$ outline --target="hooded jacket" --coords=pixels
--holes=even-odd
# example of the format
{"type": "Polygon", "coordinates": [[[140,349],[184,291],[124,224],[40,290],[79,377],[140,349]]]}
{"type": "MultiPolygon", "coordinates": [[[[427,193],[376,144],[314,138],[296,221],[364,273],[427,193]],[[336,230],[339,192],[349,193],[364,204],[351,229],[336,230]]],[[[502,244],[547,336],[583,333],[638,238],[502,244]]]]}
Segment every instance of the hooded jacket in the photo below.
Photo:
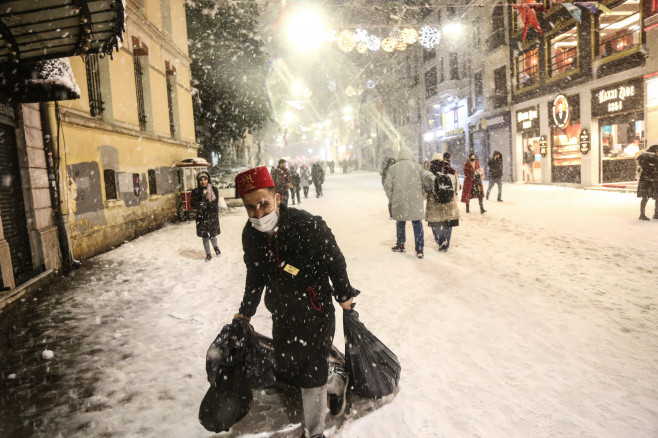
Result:
{"type": "Polygon", "coordinates": [[[424,197],[422,185],[422,166],[411,161],[411,150],[407,147],[402,147],[399,153],[399,157],[398,162],[389,168],[384,184],[384,188],[389,201],[391,204],[391,214],[393,219],[397,221],[412,221],[423,220],[424,216],[424,197]]]}
{"type": "MultiPolygon", "coordinates": [[[[638,184],[637,197],[644,197],[658,199],[658,157],[655,152],[645,151],[637,157],[638,164],[641,170],[640,176],[638,184]]],[[[649,149],[653,148],[658,149],[658,147],[651,146],[649,149]]]]}
{"type": "Polygon", "coordinates": [[[498,151],[494,151],[492,158],[488,161],[489,171],[489,179],[501,179],[503,175],[503,165],[502,154],[498,151]],[[498,155],[501,157],[499,159],[495,159],[496,155],[498,155]]]}

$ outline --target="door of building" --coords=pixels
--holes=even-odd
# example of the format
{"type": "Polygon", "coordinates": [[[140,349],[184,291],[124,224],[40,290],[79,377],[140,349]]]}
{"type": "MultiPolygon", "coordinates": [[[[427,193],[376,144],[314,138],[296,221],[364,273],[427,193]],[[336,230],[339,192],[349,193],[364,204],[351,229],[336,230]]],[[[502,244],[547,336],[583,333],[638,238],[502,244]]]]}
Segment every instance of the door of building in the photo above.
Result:
{"type": "Polygon", "coordinates": [[[15,281],[16,284],[20,284],[31,278],[33,272],[30,246],[22,187],[14,128],[10,126],[0,124],[0,214],[2,222],[4,237],[9,246],[15,281]]]}

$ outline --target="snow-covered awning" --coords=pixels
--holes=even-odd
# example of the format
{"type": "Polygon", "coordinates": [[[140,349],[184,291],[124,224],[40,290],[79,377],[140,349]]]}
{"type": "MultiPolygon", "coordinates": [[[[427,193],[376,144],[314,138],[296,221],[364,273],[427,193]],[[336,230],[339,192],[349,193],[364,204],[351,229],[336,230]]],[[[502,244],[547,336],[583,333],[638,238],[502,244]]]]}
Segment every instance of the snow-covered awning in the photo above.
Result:
{"type": "Polygon", "coordinates": [[[119,48],[125,29],[125,7],[124,0],[4,0],[0,6],[0,64],[17,64],[89,53],[108,54],[119,48]]]}
{"type": "Polygon", "coordinates": [[[80,90],[74,78],[68,57],[41,61],[34,63],[25,64],[26,69],[30,71],[23,74],[24,79],[17,84],[16,91],[18,101],[26,103],[29,102],[56,101],[76,99],[80,98],[80,90]]]}

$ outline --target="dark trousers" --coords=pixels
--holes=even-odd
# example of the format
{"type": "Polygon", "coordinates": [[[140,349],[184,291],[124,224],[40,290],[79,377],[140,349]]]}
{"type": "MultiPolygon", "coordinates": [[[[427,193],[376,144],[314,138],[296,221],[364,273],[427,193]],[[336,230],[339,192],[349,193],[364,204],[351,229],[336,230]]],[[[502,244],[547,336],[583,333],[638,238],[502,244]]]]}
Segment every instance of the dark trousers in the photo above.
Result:
{"type": "Polygon", "coordinates": [[[295,196],[297,197],[297,201],[300,202],[300,187],[294,187],[290,189],[290,194],[293,206],[295,203],[295,196]]]}
{"type": "MultiPolygon", "coordinates": [[[[423,250],[424,246],[424,232],[422,224],[422,221],[418,220],[419,221],[412,221],[412,226],[414,231],[415,245],[415,250],[418,251],[423,250]]],[[[396,221],[397,244],[404,244],[406,240],[406,221],[396,221]]]]}
{"type": "Polygon", "coordinates": [[[444,225],[436,225],[431,227],[436,243],[441,247],[442,245],[447,250],[449,246],[452,232],[452,227],[444,225]]]}
{"type": "Polygon", "coordinates": [[[498,198],[499,202],[502,198],[502,182],[500,178],[498,179],[490,179],[489,184],[486,195],[487,200],[494,185],[495,184],[497,184],[498,188],[498,198]]]}
{"type": "Polygon", "coordinates": [[[308,197],[309,187],[307,186],[305,187],[303,187],[303,189],[304,197],[306,198],[308,197]]]}

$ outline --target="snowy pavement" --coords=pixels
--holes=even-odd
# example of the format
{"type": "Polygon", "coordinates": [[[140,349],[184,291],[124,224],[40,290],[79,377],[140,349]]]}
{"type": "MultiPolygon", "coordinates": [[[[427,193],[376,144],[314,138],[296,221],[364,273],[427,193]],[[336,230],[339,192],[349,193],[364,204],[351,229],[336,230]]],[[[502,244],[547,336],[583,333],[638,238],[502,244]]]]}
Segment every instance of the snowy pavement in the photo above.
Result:
{"type": "MultiPolygon", "coordinates": [[[[541,185],[503,184],[503,202],[485,202],[486,214],[463,212],[448,253],[438,253],[429,228],[425,226],[425,259],[390,252],[395,233],[378,173],[329,174],[322,198],[303,199],[302,207],[325,218],[345,255],[352,284],[363,292],[356,300],[362,321],[398,355],[403,368],[396,396],[375,403],[348,397],[352,409],[341,419],[328,418],[327,437],[507,437],[651,438],[658,435],[658,221],[638,221],[639,201],[634,194],[601,192],[541,185]]],[[[198,406],[208,386],[204,366],[206,348],[239,307],[245,275],[240,237],[247,215],[238,208],[221,217],[220,256],[205,264],[203,249],[192,222],[171,225],[88,261],[69,279],[59,279],[49,293],[29,298],[0,316],[0,437],[215,437],[197,422],[198,406]],[[49,361],[41,357],[46,348],[55,354],[49,361]]],[[[273,391],[257,391],[251,412],[230,431],[217,437],[299,437],[299,399],[273,391]]],[[[257,330],[268,335],[272,324],[262,302],[252,323],[257,330]]],[[[344,349],[341,318],[337,318],[336,347],[344,349]]],[[[407,241],[413,240],[411,225],[407,225],[407,241]]]]}

